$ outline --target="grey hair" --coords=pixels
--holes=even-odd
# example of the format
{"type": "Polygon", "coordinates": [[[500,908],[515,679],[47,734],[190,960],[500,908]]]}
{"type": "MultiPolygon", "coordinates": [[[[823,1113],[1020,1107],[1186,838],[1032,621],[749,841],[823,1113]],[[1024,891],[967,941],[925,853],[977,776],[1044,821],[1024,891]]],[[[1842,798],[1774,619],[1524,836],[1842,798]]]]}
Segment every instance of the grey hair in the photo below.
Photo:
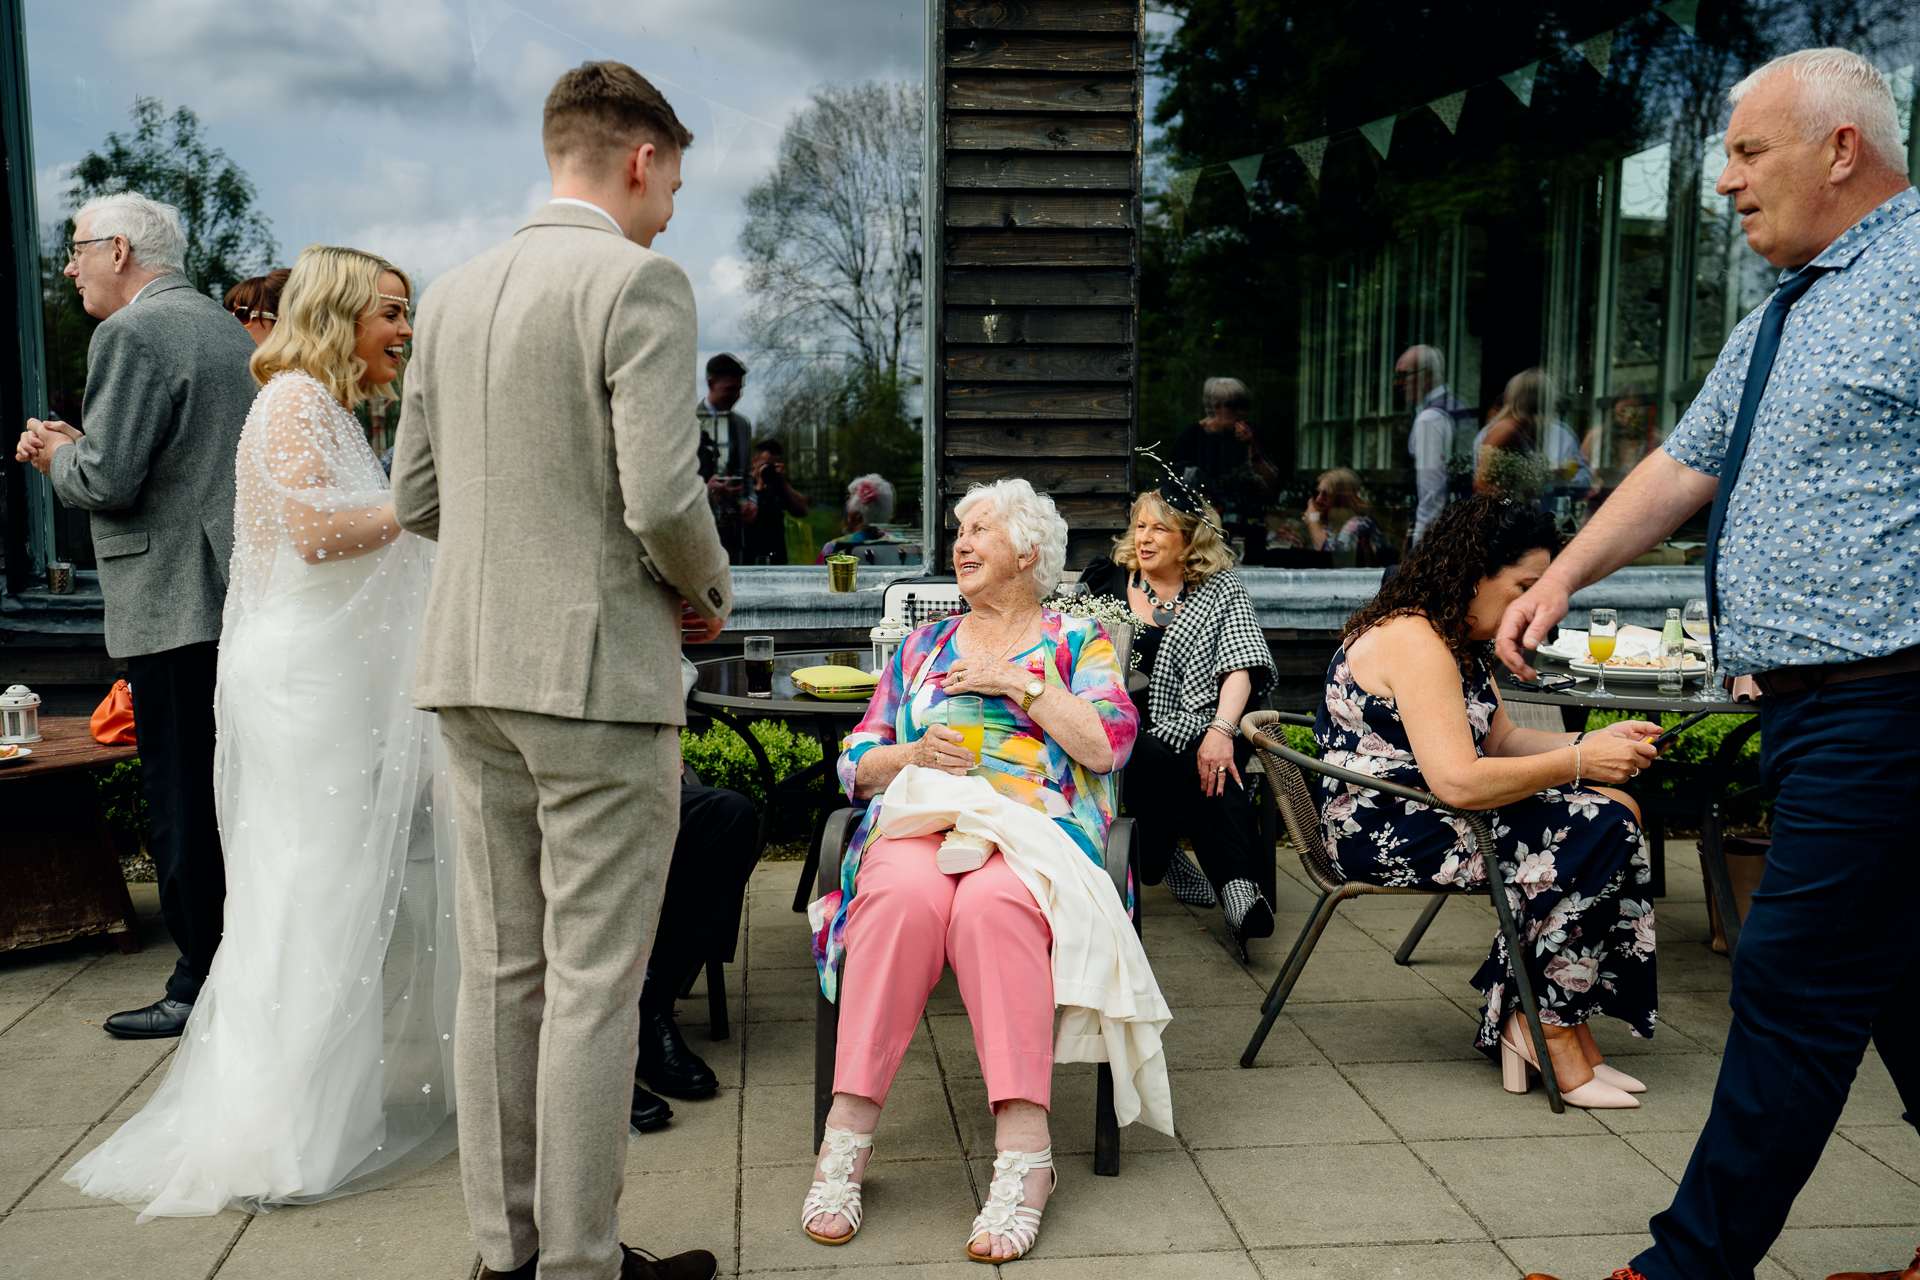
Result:
{"type": "Polygon", "coordinates": [[[1065,563],[1068,526],[1057,510],[1054,501],[1022,478],[1002,479],[989,485],[975,484],[954,506],[955,519],[963,522],[970,508],[985,501],[1000,513],[1016,554],[1039,553],[1028,574],[1038,600],[1049,596],[1061,578],[1065,563]]]}
{"type": "Polygon", "coordinates": [[[1897,173],[1906,173],[1907,165],[1895,99],[1883,74],[1866,58],[1843,48],[1804,49],[1776,58],[1754,71],[1728,90],[1728,101],[1736,105],[1757,86],[1782,73],[1790,74],[1803,88],[1795,112],[1807,142],[1822,140],[1843,124],[1854,124],[1878,161],[1897,173]]]}
{"type": "Polygon", "coordinates": [[[1204,381],[1202,396],[1203,408],[1210,413],[1221,407],[1236,407],[1244,410],[1250,406],[1250,398],[1247,388],[1240,380],[1229,377],[1210,377],[1204,381]]]}
{"type": "Polygon", "coordinates": [[[1409,372],[1424,372],[1432,374],[1436,380],[1443,379],[1446,371],[1446,364],[1444,354],[1432,345],[1418,344],[1408,348],[1401,356],[1403,360],[1410,356],[1414,362],[1413,369],[1409,372]]]}
{"type": "Polygon", "coordinates": [[[846,510],[850,513],[858,512],[869,525],[889,521],[894,513],[896,495],[894,486],[876,472],[855,478],[849,483],[846,510]]]}
{"type": "Polygon", "coordinates": [[[128,242],[132,261],[138,266],[160,274],[183,273],[186,238],[177,208],[133,192],[120,192],[87,200],[74,214],[74,222],[90,214],[94,215],[88,238],[124,237],[128,242]]]}

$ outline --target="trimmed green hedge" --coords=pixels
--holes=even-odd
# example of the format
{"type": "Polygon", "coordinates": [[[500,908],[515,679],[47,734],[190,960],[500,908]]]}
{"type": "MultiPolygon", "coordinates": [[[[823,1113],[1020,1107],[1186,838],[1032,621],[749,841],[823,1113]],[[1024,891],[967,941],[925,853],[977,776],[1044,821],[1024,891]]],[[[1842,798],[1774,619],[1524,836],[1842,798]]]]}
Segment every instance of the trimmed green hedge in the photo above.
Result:
{"type": "MultiPolygon", "coordinates": [[[[736,790],[752,799],[757,807],[765,804],[765,790],[755,759],[744,741],[728,727],[716,721],[704,735],[681,730],[682,758],[695,770],[704,785],[736,790]]],[[[748,727],[764,749],[778,779],[782,780],[822,760],[822,750],[817,740],[793,730],[783,721],[755,720],[748,727]]],[[[777,808],[768,836],[771,843],[805,839],[812,833],[812,809],[789,804],[777,808]]]]}

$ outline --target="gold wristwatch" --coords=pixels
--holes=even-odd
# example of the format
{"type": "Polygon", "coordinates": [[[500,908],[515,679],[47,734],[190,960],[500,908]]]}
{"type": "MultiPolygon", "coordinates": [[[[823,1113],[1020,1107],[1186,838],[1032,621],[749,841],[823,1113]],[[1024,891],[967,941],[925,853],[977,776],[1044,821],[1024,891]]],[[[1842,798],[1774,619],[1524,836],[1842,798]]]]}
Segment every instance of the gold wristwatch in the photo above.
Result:
{"type": "Polygon", "coordinates": [[[1028,682],[1024,687],[1024,695],[1021,701],[1021,709],[1023,713],[1028,712],[1034,701],[1045,692],[1046,685],[1044,680],[1037,678],[1028,682]]]}

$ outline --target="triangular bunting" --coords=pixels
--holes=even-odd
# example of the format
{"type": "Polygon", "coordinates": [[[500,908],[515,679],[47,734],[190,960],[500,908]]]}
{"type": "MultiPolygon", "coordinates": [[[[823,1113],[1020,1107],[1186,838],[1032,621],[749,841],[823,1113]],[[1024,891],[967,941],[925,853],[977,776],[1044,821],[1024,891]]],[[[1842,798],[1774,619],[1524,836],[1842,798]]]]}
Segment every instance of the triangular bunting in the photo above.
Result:
{"type": "Polygon", "coordinates": [[[467,13],[470,39],[474,61],[477,66],[483,49],[500,28],[517,11],[503,0],[468,0],[467,13]]]}
{"type": "Polygon", "coordinates": [[[1590,63],[1603,79],[1607,76],[1614,40],[1614,33],[1609,31],[1580,42],[1579,47],[1586,59],[1590,63]]]}
{"type": "Polygon", "coordinates": [[[1169,192],[1177,206],[1184,208],[1191,205],[1192,196],[1202,171],[1199,167],[1176,172],[1169,183],[1169,192]]]}
{"type": "Polygon", "coordinates": [[[1448,128],[1450,133],[1456,133],[1466,98],[1466,91],[1460,91],[1432,101],[1427,104],[1448,128]]]}
{"type": "Polygon", "coordinates": [[[1298,144],[1294,144],[1291,148],[1299,157],[1307,169],[1312,180],[1316,185],[1320,177],[1329,141],[1328,137],[1323,136],[1298,144]]]}
{"type": "Polygon", "coordinates": [[[1540,63],[1536,61],[1525,66],[1499,76],[1499,80],[1512,91],[1523,107],[1530,107],[1532,94],[1540,63]]]}
{"type": "Polygon", "coordinates": [[[713,171],[717,175],[731,146],[751,117],[729,106],[709,99],[707,103],[709,107],[712,121],[714,153],[713,171]]]}
{"type": "Polygon", "coordinates": [[[1668,17],[1690,34],[1695,34],[1698,5],[1698,0],[1672,0],[1658,6],[1658,11],[1668,17]]]}
{"type": "Polygon", "coordinates": [[[1253,188],[1266,153],[1259,153],[1228,161],[1227,164],[1241,183],[1247,195],[1251,199],[1253,188]]]}
{"type": "Polygon", "coordinates": [[[1397,115],[1389,115],[1357,127],[1359,131],[1374,148],[1383,160],[1387,158],[1393,130],[1397,119],[1397,115]]]}

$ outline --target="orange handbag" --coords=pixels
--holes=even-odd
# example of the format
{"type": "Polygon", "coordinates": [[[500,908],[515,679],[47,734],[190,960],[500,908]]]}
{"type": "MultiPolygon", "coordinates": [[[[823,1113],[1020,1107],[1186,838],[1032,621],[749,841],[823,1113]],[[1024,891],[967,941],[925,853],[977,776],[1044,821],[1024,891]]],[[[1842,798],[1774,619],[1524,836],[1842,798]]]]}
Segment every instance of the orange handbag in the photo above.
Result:
{"type": "Polygon", "coordinates": [[[129,682],[123,678],[115,682],[107,696],[91,716],[91,731],[96,741],[105,745],[136,745],[133,707],[129,682]]]}

